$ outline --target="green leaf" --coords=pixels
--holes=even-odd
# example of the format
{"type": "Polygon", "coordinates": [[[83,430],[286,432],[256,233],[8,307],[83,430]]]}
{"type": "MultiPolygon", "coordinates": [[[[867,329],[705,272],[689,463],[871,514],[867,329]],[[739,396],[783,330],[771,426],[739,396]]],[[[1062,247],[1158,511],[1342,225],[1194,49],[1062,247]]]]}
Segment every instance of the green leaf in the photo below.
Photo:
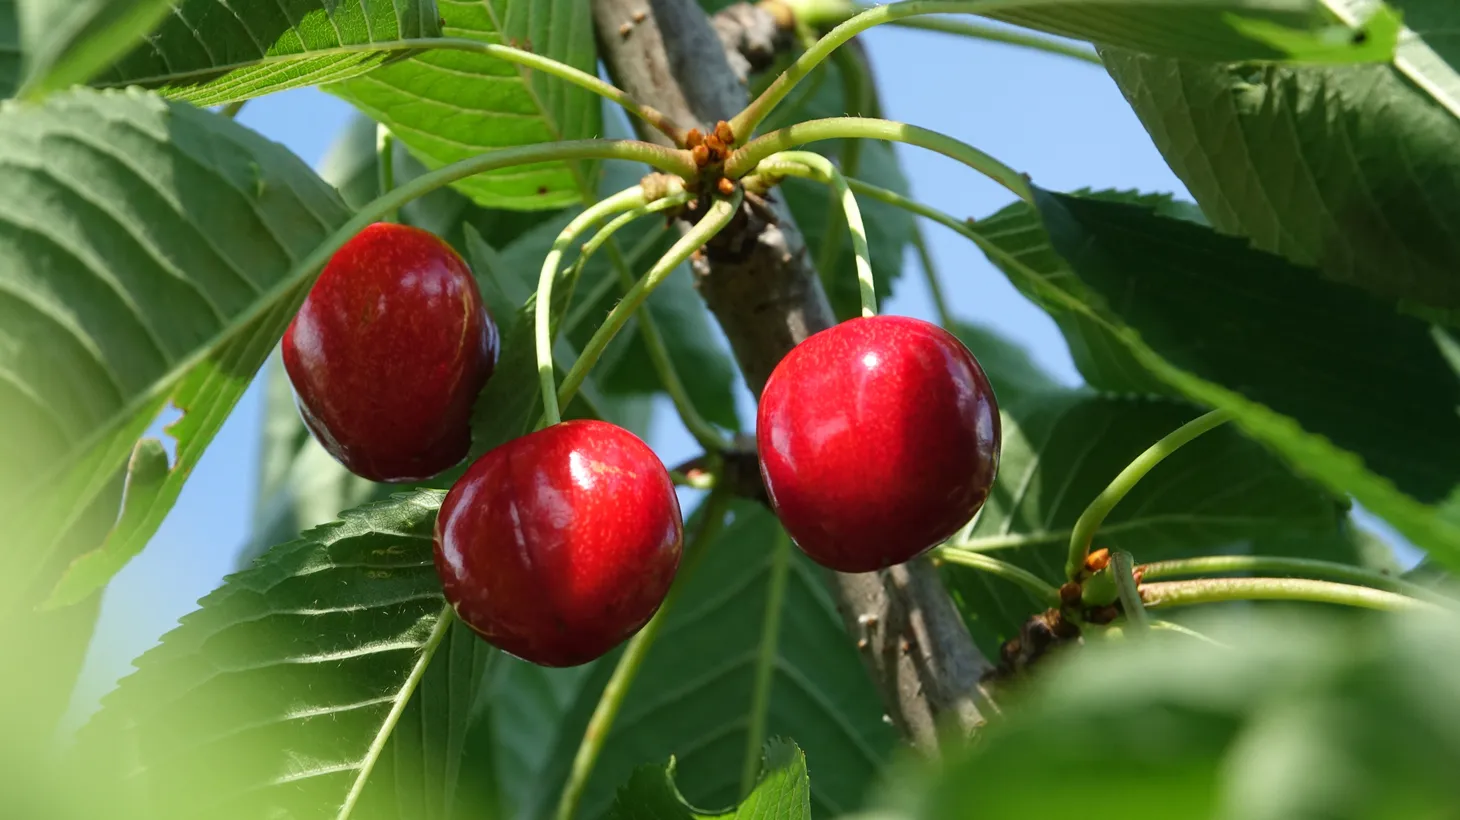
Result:
{"type": "MultiPolygon", "coordinates": [[[[171,9],[169,0],[12,0],[24,68],[19,95],[31,98],[88,80],[142,40],[171,9]]],[[[4,69],[0,67],[0,91],[3,87],[4,69]]],[[[8,13],[0,9],[0,18],[8,13]]]]}
{"type": "MultiPolygon", "coordinates": [[[[137,671],[120,683],[81,737],[85,760],[111,766],[147,817],[349,817],[357,802],[365,816],[440,817],[453,803],[467,721],[490,649],[449,614],[432,561],[432,531],[442,492],[420,491],[346,513],[343,519],[271,549],[253,568],[232,576],[136,663],[137,671]]],[[[91,774],[105,788],[104,770],[91,774]]]]}
{"type": "Polygon", "coordinates": [[[1174,817],[1285,820],[1292,818],[1413,818],[1446,816],[1460,798],[1450,762],[1460,747],[1460,730],[1451,696],[1460,679],[1460,630],[1448,615],[1323,617],[1279,606],[1259,613],[1228,612],[1227,617],[1193,625],[1221,645],[1169,633],[1083,648],[1033,681],[1027,696],[940,773],[926,772],[928,786],[883,815],[889,819],[977,817],[981,820],[1074,816],[1096,820],[1167,820],[1174,817]]]}
{"type": "MultiPolygon", "coordinates": [[[[422,39],[440,36],[440,29],[435,0],[359,0],[355,2],[330,2],[326,0],[281,0],[253,3],[230,3],[225,0],[183,0],[149,38],[93,81],[103,86],[139,85],[204,106],[244,100],[277,91],[344,79],[371,71],[391,58],[422,46],[422,39]]],[[[29,0],[44,4],[55,0],[29,0]]]]}
{"type": "Polygon", "coordinates": [[[716,818],[731,818],[735,820],[811,820],[810,789],[805,756],[793,741],[774,739],[765,745],[762,775],[752,792],[732,811],[710,812],[693,808],[681,796],[675,783],[675,761],[672,757],[666,767],[646,766],[639,768],[619,793],[610,820],[712,820],[716,818]]]}
{"type": "Polygon", "coordinates": [[[1200,404],[1228,409],[1247,433],[1284,456],[1292,465],[1390,521],[1401,533],[1448,563],[1460,564],[1460,527],[1447,510],[1460,457],[1460,387],[1425,323],[1400,315],[1355,289],[1327,282],[1313,273],[1193,223],[1165,218],[1138,206],[1040,192],[1035,194],[1055,247],[1062,251],[1081,284],[1079,288],[1030,270],[1019,273],[1067,311],[1079,312],[1106,329],[1110,344],[1122,344],[1152,373],[1200,404]]]}
{"type": "Polygon", "coordinates": [[[16,0],[0,0],[0,98],[11,97],[20,83],[23,69],[19,22],[17,13],[16,0]]]}
{"type": "MultiPolygon", "coordinates": [[[[544,73],[532,71],[490,57],[464,52],[440,50],[415,55],[363,76],[326,87],[386,126],[431,169],[497,148],[598,136],[602,111],[597,96],[544,73]]],[[[439,0],[444,36],[502,44],[517,44],[590,73],[596,73],[596,54],[588,0],[551,0],[541,3],[516,3],[505,0],[439,0]]],[[[476,175],[456,183],[454,187],[485,207],[531,210],[553,209],[580,203],[593,188],[592,164],[552,162],[476,175]]]]}
{"type": "Polygon", "coordinates": [[[127,556],[140,550],[174,501],[189,472],[279,338],[312,273],[295,267],[346,219],[347,211],[336,195],[287,150],[218,115],[137,91],[104,92],[76,89],[33,103],[0,103],[0,237],[0,419],[6,457],[0,460],[0,511],[11,521],[5,585],[29,586],[62,533],[122,466],[141,435],[170,401],[185,414],[167,430],[177,441],[175,464],[149,504],[110,536],[109,548],[127,556]]]}
{"type": "Polygon", "coordinates": [[[1073,2],[997,12],[988,16],[1054,34],[1142,52],[1186,59],[1228,62],[1286,60],[1335,64],[1388,61],[1394,55],[1401,25],[1394,11],[1382,7],[1372,16],[1356,17],[1352,26],[1341,21],[1321,3],[1310,0],[1179,0],[1162,4],[1148,3],[1073,2]]]}
{"type": "MultiPolygon", "coordinates": [[[[1035,383],[1030,372],[1041,373],[1025,354],[988,330],[964,325],[956,330],[984,367],[999,399],[1003,433],[1000,476],[963,545],[1024,567],[1057,587],[1063,580],[1071,528],[1084,509],[1136,456],[1179,426],[1201,414],[1201,408],[1176,398],[1135,396],[1059,386],[1047,377],[1035,383]]],[[[1225,553],[1308,556],[1349,563],[1360,563],[1342,504],[1313,482],[1296,475],[1281,459],[1228,425],[1205,434],[1165,459],[1116,506],[1096,535],[1093,546],[1130,551],[1139,562],[1225,553]]],[[[996,657],[999,645],[1044,606],[1021,588],[973,569],[946,564],[944,573],[970,623],[970,629],[985,653],[996,657]]]]}
{"type": "MultiPolygon", "coordinates": [[[[112,531],[128,533],[144,525],[137,519],[146,515],[164,487],[169,473],[168,457],[161,441],[154,438],[143,438],[138,441],[129,462],[121,515],[112,531]]],[[[42,606],[48,609],[76,604],[106,584],[136,553],[119,550],[115,541],[109,536],[99,547],[77,557],[70,565],[42,606]]]]}
{"type": "MultiPolygon", "coordinates": [[[[765,737],[796,737],[818,773],[810,788],[810,802],[816,817],[836,817],[857,809],[893,746],[892,728],[881,721],[882,709],[818,569],[783,537],[774,516],[756,503],[733,502],[730,521],[714,541],[701,545],[706,554],[686,585],[627,696],[584,793],[578,817],[582,820],[604,817],[610,812],[615,791],[641,765],[677,758],[679,790],[696,806],[730,806],[753,781],[765,737]],[[765,701],[756,701],[757,678],[766,674],[765,701]]],[[[550,765],[537,780],[525,817],[546,817],[554,807],[586,725],[617,658],[617,652],[603,659],[560,729],[550,765]]],[[[696,530],[699,518],[691,519],[686,530],[696,530]]]]}
{"type": "MultiPolygon", "coordinates": [[[[1257,248],[1279,254],[1300,265],[1317,267],[1326,277],[1453,317],[1460,308],[1460,277],[1454,262],[1460,251],[1460,120],[1395,67],[1241,67],[1185,62],[1107,50],[1101,56],[1160,151],[1219,231],[1250,237],[1257,248]]],[[[1436,30],[1434,44],[1446,42],[1436,30]]]]}

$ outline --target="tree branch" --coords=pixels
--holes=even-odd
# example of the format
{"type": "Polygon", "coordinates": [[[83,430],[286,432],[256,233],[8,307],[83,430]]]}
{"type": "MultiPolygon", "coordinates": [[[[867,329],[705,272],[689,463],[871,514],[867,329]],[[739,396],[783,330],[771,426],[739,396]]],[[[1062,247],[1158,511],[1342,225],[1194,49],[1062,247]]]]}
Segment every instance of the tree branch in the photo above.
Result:
{"type": "MultiPolygon", "coordinates": [[[[978,652],[933,566],[924,559],[880,572],[852,575],[827,572],[829,585],[892,721],[912,743],[928,753],[936,753],[939,730],[949,725],[968,733],[979,723],[980,679],[990,665],[978,652]]],[[[700,292],[725,332],[751,390],[758,394],[775,365],[796,343],[835,322],[801,234],[783,203],[771,196],[759,204],[749,203],[692,263],[700,292]]],[[[739,35],[722,38],[693,0],[592,0],[602,58],[617,85],[682,126],[708,132],[719,120],[728,120],[746,104],[746,92],[724,48],[742,48],[739,35]]],[[[664,141],[663,136],[641,128],[643,139],[664,141]]]]}

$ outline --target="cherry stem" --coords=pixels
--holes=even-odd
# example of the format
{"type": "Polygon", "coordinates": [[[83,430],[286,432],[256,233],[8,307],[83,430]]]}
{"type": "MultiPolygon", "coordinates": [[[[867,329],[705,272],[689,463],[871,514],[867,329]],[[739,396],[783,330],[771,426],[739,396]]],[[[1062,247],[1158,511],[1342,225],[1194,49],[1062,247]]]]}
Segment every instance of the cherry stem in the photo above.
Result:
{"type": "Polygon", "coordinates": [[[1442,606],[1396,593],[1363,586],[1300,578],[1257,578],[1211,578],[1141,584],[1140,591],[1146,608],[1155,609],[1234,601],[1275,600],[1312,602],[1391,611],[1405,610],[1446,611],[1442,606]]]}
{"type": "Polygon", "coordinates": [[[555,239],[545,257],[541,268],[534,311],[535,351],[544,408],[544,427],[561,422],[552,352],[552,290],[564,252],[584,233],[599,222],[613,215],[641,207],[646,204],[646,194],[642,186],[637,185],[612,195],[590,206],[571,220],[555,239]]]}
{"type": "Polygon", "coordinates": [[[558,392],[559,404],[567,405],[611,341],[628,320],[654,290],[681,264],[729,223],[739,208],[743,194],[738,187],[732,197],[716,201],[701,220],[684,233],[644,276],[639,279],[612,310],[587,343],[576,362],[565,376],[558,392]]]}
{"type": "Polygon", "coordinates": [[[853,245],[863,318],[875,316],[877,312],[877,300],[868,244],[860,210],[855,197],[844,176],[831,161],[822,155],[806,151],[787,151],[772,156],[766,160],[776,172],[814,180],[830,185],[840,200],[853,245]]]}
{"type": "Polygon", "coordinates": [[[246,103],[247,99],[236,100],[225,105],[218,109],[218,113],[231,119],[235,119],[246,103]]]}
{"type": "MultiPolygon", "coordinates": [[[[666,342],[649,306],[645,304],[636,312],[641,337],[649,354],[651,363],[686,429],[706,452],[721,452],[730,445],[724,435],[699,413],[675,367],[666,342]]],[[[683,204],[691,197],[688,193],[680,192],[643,208],[621,215],[603,229],[599,235],[608,234],[630,221],[651,212],[683,204]],[[663,207],[652,208],[663,203],[663,207]]],[[[615,248],[610,248],[615,255],[614,266],[620,285],[626,295],[633,289],[634,279],[628,266],[618,255],[615,248]]],[[[590,255],[603,243],[598,235],[584,246],[583,259],[590,255]]]]}
{"type": "MultiPolygon", "coordinates": [[[[395,186],[394,161],[394,138],[387,126],[378,123],[376,127],[376,142],[378,194],[384,194],[390,192],[395,186]]],[[[398,213],[395,209],[382,216],[382,221],[398,222],[398,213]]]]}
{"type": "Polygon", "coordinates": [[[1377,571],[1340,563],[1311,559],[1249,555],[1221,555],[1169,560],[1144,564],[1137,568],[1143,581],[1153,581],[1164,578],[1243,572],[1288,575],[1329,580],[1384,589],[1417,598],[1439,602],[1450,602],[1447,598],[1421,586],[1377,571]]]}
{"type": "Polygon", "coordinates": [[[985,554],[967,551],[944,545],[936,551],[936,557],[945,562],[975,569],[997,576],[1020,585],[1033,594],[1044,606],[1059,606],[1059,591],[1052,585],[1025,569],[985,554]]]}
{"type": "Polygon", "coordinates": [[[1208,412],[1186,423],[1154,444],[1129,463],[1085,509],[1077,520],[1072,530],[1066,572],[1068,579],[1079,580],[1091,542],[1100,525],[1113,509],[1156,465],[1194,439],[1228,421],[1231,414],[1221,409],[1208,412]]]}
{"type": "Polygon", "coordinates": [[[1142,600],[1134,572],[1134,563],[1131,555],[1124,551],[1112,551],[1111,556],[1110,568],[1116,582],[1118,594],[1126,619],[1136,632],[1143,633],[1150,630],[1150,620],[1142,600]]]}
{"type": "Polygon", "coordinates": [[[725,176],[735,179],[758,170],[758,166],[773,155],[813,142],[835,139],[862,138],[907,143],[945,155],[983,174],[1009,190],[1024,201],[1033,203],[1033,192],[1025,177],[1000,161],[966,143],[932,130],[884,119],[859,117],[835,117],[796,123],[752,140],[734,151],[726,160],[724,170],[725,176]]]}
{"type": "Polygon", "coordinates": [[[657,612],[643,628],[630,639],[602,693],[583,735],[555,814],[556,820],[572,820],[595,765],[625,699],[642,665],[663,627],[676,600],[698,566],[709,544],[717,536],[725,518],[728,495],[712,491],[704,503],[704,516],[699,528],[685,546],[683,563],[674,582],[657,612]]]}
{"type": "Polygon", "coordinates": [[[941,325],[946,329],[953,330],[954,320],[943,290],[938,268],[929,248],[921,223],[914,222],[911,240],[926,280],[933,303],[941,325]]]}
{"type": "Polygon", "coordinates": [[[838,48],[858,34],[877,25],[919,15],[946,13],[983,14],[1005,8],[1047,5],[1069,0],[914,0],[874,7],[853,16],[830,31],[804,52],[771,83],[760,95],[728,122],[734,134],[748,137],[792,89],[838,48]]]}
{"type": "MultiPolygon", "coordinates": [[[[932,31],[1027,48],[1079,60],[1099,66],[1104,66],[1098,55],[1086,46],[1069,43],[1019,30],[983,23],[927,16],[888,21],[894,26],[932,31]]],[[[869,9],[855,6],[843,9],[829,8],[812,2],[805,10],[795,9],[798,21],[815,27],[836,26],[869,9]]]]}
{"type": "Polygon", "coordinates": [[[693,475],[677,470],[669,470],[671,479],[677,486],[684,486],[692,489],[711,490],[715,488],[718,482],[716,476],[710,473],[697,473],[693,475]]]}

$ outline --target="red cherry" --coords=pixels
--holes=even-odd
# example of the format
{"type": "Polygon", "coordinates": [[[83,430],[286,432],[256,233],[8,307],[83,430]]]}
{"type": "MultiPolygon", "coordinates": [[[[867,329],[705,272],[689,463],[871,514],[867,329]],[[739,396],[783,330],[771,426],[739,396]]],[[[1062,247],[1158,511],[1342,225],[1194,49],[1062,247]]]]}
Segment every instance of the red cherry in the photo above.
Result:
{"type": "Polygon", "coordinates": [[[447,243],[425,230],[397,224],[377,222],[347,241],[327,264],[283,337],[283,358],[305,422],[320,444],[353,473],[375,481],[400,482],[427,479],[460,462],[468,454],[473,403],[496,367],[499,335],[468,266],[447,243]]]}
{"type": "Polygon", "coordinates": [[[963,344],[941,327],[907,317],[881,316],[850,320],[809,337],[790,352],[773,371],[760,398],[757,439],[762,476],[777,515],[797,545],[819,564],[844,572],[871,572],[910,560],[949,537],[970,520],[986,500],[997,469],[1002,430],[993,391],[981,367],[963,344]]]}
{"type": "Polygon", "coordinates": [[[669,473],[651,449],[635,435],[610,423],[575,419],[554,425],[497,447],[476,460],[445,497],[435,529],[435,561],[446,595],[460,618],[492,644],[523,659],[545,666],[575,666],[598,658],[639,630],[657,611],[669,589],[680,560],[683,536],[681,511],[669,473]]]}

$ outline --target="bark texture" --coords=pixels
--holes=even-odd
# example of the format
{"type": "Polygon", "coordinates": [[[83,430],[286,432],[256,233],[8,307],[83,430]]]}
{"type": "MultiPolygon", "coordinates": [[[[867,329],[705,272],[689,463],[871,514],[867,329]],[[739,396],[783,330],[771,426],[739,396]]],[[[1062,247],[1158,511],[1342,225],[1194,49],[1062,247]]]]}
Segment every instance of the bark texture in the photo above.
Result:
{"type": "MultiPolygon", "coordinates": [[[[827,572],[828,583],[894,725],[917,747],[935,754],[939,732],[946,727],[970,731],[980,722],[981,676],[991,667],[973,645],[963,622],[930,562],[921,559],[883,572],[851,575],[827,572]]],[[[768,25],[784,24],[764,7],[735,6],[720,13],[713,23],[693,0],[593,0],[593,11],[602,56],[616,85],[684,127],[709,132],[719,120],[727,120],[746,104],[745,72],[768,59],[764,50],[780,40],[768,25]]],[[[835,322],[801,234],[783,203],[772,195],[761,203],[749,202],[731,224],[693,262],[698,289],[726,334],[751,390],[758,394],[776,364],[797,342],[835,322]]],[[[664,136],[644,127],[639,136],[667,145],[664,136]]]]}

